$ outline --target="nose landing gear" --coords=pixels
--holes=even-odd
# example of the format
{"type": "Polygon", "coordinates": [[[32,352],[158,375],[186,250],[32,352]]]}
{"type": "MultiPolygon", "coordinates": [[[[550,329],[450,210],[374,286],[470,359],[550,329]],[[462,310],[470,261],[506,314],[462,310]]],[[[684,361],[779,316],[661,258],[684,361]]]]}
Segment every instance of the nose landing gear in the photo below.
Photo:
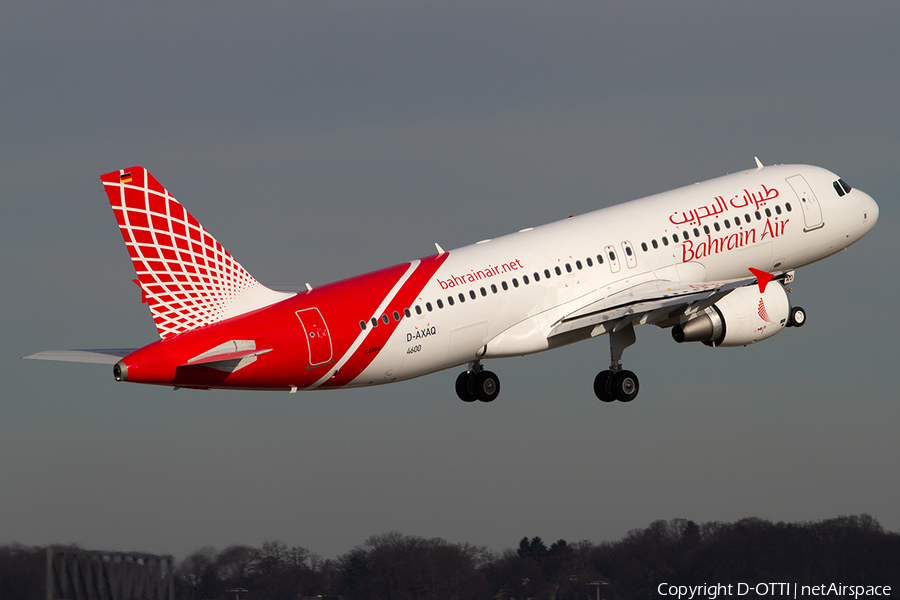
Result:
{"type": "Polygon", "coordinates": [[[609,333],[611,357],[610,368],[599,373],[596,377],[593,385],[595,394],[602,402],[612,402],[616,400],[623,402],[631,402],[639,393],[639,382],[637,376],[631,371],[622,369],[620,361],[625,348],[636,342],[633,324],[630,323],[620,329],[615,329],[609,333]]]}
{"type": "Polygon", "coordinates": [[[469,370],[461,372],[457,378],[455,387],[458,397],[465,402],[472,402],[476,400],[487,403],[492,401],[498,396],[500,389],[500,384],[498,376],[492,372],[485,370],[477,359],[469,365],[469,370]]]}

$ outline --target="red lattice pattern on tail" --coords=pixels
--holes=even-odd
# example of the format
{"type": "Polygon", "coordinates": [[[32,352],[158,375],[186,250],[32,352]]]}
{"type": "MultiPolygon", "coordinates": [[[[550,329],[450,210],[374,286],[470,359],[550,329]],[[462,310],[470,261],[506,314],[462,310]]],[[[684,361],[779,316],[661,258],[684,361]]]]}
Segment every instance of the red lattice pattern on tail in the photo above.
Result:
{"type": "Polygon", "coordinates": [[[143,300],[148,304],[161,339],[227,318],[229,305],[239,296],[261,285],[210,235],[164,187],[143,168],[134,167],[101,176],[138,278],[135,282],[141,287],[143,300]]]}

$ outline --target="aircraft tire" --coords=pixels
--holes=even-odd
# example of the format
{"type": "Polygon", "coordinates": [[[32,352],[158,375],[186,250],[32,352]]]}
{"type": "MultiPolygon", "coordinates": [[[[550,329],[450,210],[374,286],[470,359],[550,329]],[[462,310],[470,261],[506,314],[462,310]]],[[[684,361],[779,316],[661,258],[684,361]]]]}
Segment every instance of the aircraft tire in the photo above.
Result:
{"type": "Polygon", "coordinates": [[[492,372],[486,370],[476,374],[474,378],[474,388],[475,396],[479,401],[487,403],[493,401],[498,396],[500,389],[500,385],[499,378],[492,372]]]}
{"type": "Polygon", "coordinates": [[[792,307],[790,312],[790,316],[788,321],[788,325],[794,327],[799,327],[803,326],[806,322],[807,318],[806,313],[804,309],[800,307],[792,307]]]}
{"type": "Polygon", "coordinates": [[[599,373],[594,380],[594,392],[598,399],[606,403],[614,402],[616,398],[613,394],[610,388],[610,377],[611,373],[608,369],[599,373]]]}
{"type": "Polygon", "coordinates": [[[455,389],[458,396],[463,402],[474,402],[477,398],[474,392],[473,380],[474,378],[466,371],[462,371],[456,379],[455,389]]]}
{"type": "Polygon", "coordinates": [[[633,372],[626,370],[622,370],[615,374],[612,386],[616,399],[625,403],[630,402],[638,395],[639,389],[639,383],[637,377],[633,372]]]}

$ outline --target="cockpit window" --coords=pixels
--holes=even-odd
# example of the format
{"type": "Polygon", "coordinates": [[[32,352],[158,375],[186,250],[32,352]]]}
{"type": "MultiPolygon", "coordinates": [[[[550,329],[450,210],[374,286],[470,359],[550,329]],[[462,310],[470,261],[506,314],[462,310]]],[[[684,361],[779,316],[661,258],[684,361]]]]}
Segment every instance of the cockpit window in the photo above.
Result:
{"type": "Polygon", "coordinates": [[[845,194],[850,192],[852,188],[842,179],[833,182],[834,189],[839,196],[844,196],[845,194]]]}

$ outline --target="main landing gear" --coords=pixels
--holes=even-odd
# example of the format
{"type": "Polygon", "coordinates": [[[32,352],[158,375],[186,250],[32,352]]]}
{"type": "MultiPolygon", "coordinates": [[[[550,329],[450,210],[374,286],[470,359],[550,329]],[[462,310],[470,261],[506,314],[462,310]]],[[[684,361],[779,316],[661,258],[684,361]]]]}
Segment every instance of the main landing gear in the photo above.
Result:
{"type": "Polygon", "coordinates": [[[493,372],[485,370],[478,359],[469,365],[469,370],[461,372],[457,378],[455,387],[458,397],[465,402],[472,402],[476,400],[487,403],[492,401],[498,396],[500,389],[499,378],[493,372]]]}
{"type": "Polygon", "coordinates": [[[629,324],[626,326],[609,333],[611,357],[610,368],[599,373],[594,380],[594,393],[602,402],[612,402],[617,400],[621,402],[630,402],[636,397],[639,391],[639,382],[637,377],[633,372],[622,369],[620,362],[624,349],[636,341],[633,324],[629,324]]]}

